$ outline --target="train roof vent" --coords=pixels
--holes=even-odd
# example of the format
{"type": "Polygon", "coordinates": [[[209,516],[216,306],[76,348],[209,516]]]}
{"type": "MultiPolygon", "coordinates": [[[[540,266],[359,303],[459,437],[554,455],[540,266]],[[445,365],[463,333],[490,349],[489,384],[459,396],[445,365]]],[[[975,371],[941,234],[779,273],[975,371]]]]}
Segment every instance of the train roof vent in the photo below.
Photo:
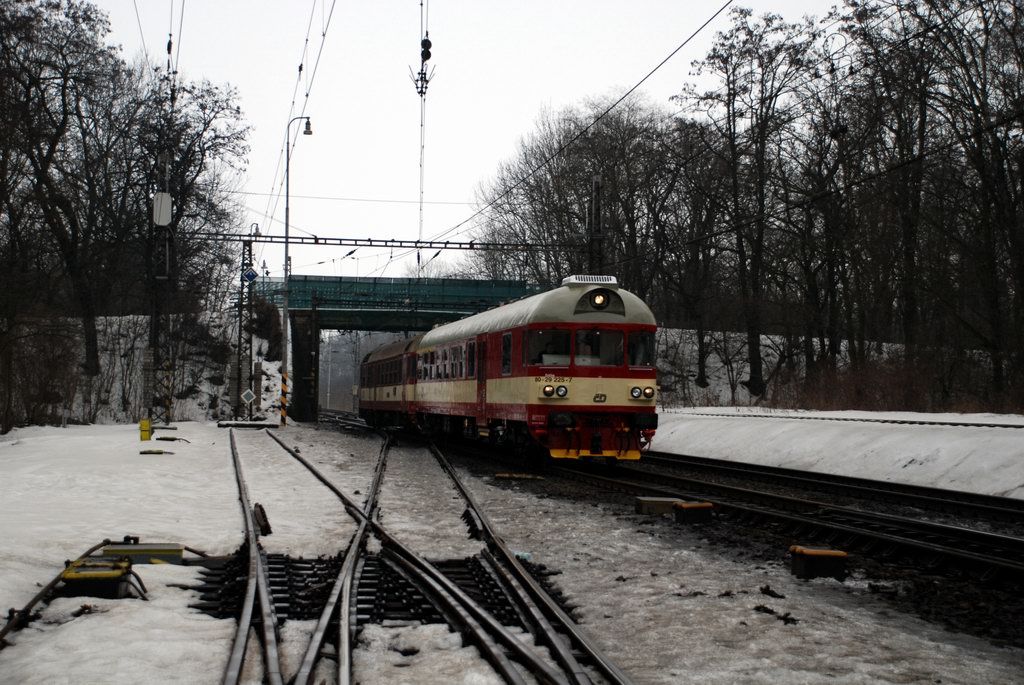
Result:
{"type": "Polygon", "coordinates": [[[572,275],[563,279],[562,285],[565,286],[603,285],[615,290],[618,286],[616,277],[605,275],[572,275]]]}

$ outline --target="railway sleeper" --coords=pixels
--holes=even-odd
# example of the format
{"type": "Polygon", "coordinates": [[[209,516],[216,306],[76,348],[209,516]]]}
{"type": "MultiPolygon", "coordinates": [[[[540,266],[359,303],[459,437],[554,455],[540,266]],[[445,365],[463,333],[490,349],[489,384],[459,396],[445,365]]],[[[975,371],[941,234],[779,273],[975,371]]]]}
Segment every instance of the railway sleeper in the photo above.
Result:
{"type": "MultiPolygon", "coordinates": [[[[380,561],[376,555],[367,555],[357,582],[356,593],[356,623],[358,628],[368,623],[384,624],[397,622],[444,623],[442,615],[411,583],[380,561]]],[[[498,619],[503,625],[524,628],[517,611],[491,573],[484,566],[476,556],[462,559],[433,561],[434,566],[484,608],[498,619]]]]}
{"type": "MultiPolygon", "coordinates": [[[[324,605],[341,564],[341,556],[311,559],[293,558],[286,555],[267,554],[266,558],[272,602],[280,622],[289,619],[316,619],[324,605]]],[[[244,547],[225,562],[217,562],[214,568],[204,568],[201,572],[202,583],[192,586],[179,586],[199,593],[199,602],[190,604],[191,607],[217,618],[239,618],[247,580],[246,552],[244,547]]]]}

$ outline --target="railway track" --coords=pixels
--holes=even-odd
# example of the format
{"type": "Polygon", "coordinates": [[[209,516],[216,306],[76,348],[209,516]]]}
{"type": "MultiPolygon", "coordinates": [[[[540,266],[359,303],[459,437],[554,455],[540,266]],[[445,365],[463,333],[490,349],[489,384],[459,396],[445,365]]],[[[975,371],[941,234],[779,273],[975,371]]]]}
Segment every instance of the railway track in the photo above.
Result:
{"type": "Polygon", "coordinates": [[[271,574],[260,541],[260,523],[255,519],[233,434],[231,440],[242,506],[245,511],[248,560],[245,591],[237,632],[223,683],[239,683],[250,634],[256,634],[262,649],[263,682],[310,683],[326,653],[336,660],[337,683],[353,682],[353,647],[358,629],[374,618],[374,606],[393,612],[395,585],[401,586],[402,606],[408,620],[441,620],[462,634],[464,642],[473,645],[504,682],[525,683],[530,676],[540,683],[625,683],[629,680],[581,632],[505,546],[441,452],[432,452],[466,503],[465,522],[486,549],[469,561],[428,561],[381,524],[378,505],[391,443],[387,440],[381,450],[370,489],[361,507],[314,465],[268,430],[266,434],[332,492],[357,526],[357,531],[339,557],[341,563],[295,675],[287,679],[280,664],[278,600],[272,596],[271,574]],[[533,644],[522,639],[520,628],[530,632],[533,644]],[[383,599],[377,596],[385,585],[391,594],[383,599]],[[332,634],[335,639],[329,650],[324,648],[332,634]],[[370,539],[379,551],[368,552],[370,539]]]}
{"type": "Polygon", "coordinates": [[[794,537],[806,538],[884,560],[911,559],[934,570],[946,566],[969,570],[988,578],[999,576],[1019,583],[1024,577],[1024,538],[985,532],[964,527],[934,523],[911,517],[882,514],[831,505],[820,500],[786,495],[674,475],[667,471],[654,471],[620,466],[613,475],[603,475],[574,468],[556,468],[553,472],[575,479],[583,479],[600,486],[633,493],[712,502],[717,511],[733,519],[768,522],[784,525],[794,537]]]}
{"type": "Polygon", "coordinates": [[[972,517],[987,518],[1024,527],[1024,500],[906,484],[826,474],[700,457],[652,451],[646,454],[641,463],[709,477],[726,484],[750,482],[767,483],[801,491],[866,501],[872,503],[881,502],[959,517],[972,517]]]}
{"type": "Polygon", "coordinates": [[[318,420],[318,424],[347,429],[360,430],[371,430],[369,426],[356,413],[338,410],[326,409],[319,409],[318,420]]]}

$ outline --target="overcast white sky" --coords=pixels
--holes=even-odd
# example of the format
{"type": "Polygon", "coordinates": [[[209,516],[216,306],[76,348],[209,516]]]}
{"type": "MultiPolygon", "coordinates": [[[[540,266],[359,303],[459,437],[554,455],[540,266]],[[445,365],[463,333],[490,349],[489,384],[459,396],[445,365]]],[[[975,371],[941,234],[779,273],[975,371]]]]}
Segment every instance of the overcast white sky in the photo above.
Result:
{"type": "MultiPolygon", "coordinates": [[[[299,137],[291,160],[291,234],[351,238],[416,239],[418,232],[420,105],[409,71],[419,71],[420,1],[336,2],[329,0],[222,0],[199,2],[179,0],[94,0],[111,17],[111,42],[122,45],[128,59],[142,54],[144,40],[150,61],[165,64],[168,33],[173,31],[179,71],[185,78],[231,84],[238,89],[244,115],[253,126],[248,172],[236,197],[245,210],[245,227],[258,222],[261,231],[284,235],[284,201],[275,202],[269,194],[283,194],[283,147],[288,119],[304,113],[312,118],[313,137],[299,137]]],[[[436,71],[427,95],[424,238],[430,239],[472,216],[477,187],[490,179],[500,162],[514,156],[518,139],[531,132],[542,109],[557,111],[592,97],[619,96],[638,82],[713,14],[721,4],[652,0],[630,3],[619,0],[517,0],[510,2],[479,0],[434,1],[425,3],[436,71]]],[[[408,276],[409,260],[388,265],[389,252],[363,248],[344,261],[339,260],[349,249],[292,247],[293,274],[408,276]]],[[[724,13],[644,84],[641,91],[654,103],[669,107],[668,99],[688,80],[692,61],[704,55],[715,33],[729,24],[724,13]]],[[[823,15],[832,3],[810,0],[749,0],[739,3],[760,14],[771,11],[795,21],[805,14],[823,15]]],[[[282,276],[282,248],[257,245],[257,266],[265,259],[272,276],[282,276]]]]}

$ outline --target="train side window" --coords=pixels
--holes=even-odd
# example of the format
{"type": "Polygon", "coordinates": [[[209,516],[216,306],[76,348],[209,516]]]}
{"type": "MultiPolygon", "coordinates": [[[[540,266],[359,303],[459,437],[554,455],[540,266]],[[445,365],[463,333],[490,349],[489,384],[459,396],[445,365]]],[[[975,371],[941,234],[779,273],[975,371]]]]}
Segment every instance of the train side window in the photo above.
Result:
{"type": "Polygon", "coordinates": [[[501,372],[503,375],[507,375],[511,373],[512,348],[512,333],[504,333],[502,336],[501,361],[501,372]]]}
{"type": "Polygon", "coordinates": [[[463,348],[459,346],[452,349],[453,358],[453,376],[456,378],[460,378],[464,377],[464,361],[463,348]]]}
{"type": "Polygon", "coordinates": [[[471,378],[475,377],[476,355],[476,346],[475,342],[469,342],[467,345],[467,377],[471,378]]]}

